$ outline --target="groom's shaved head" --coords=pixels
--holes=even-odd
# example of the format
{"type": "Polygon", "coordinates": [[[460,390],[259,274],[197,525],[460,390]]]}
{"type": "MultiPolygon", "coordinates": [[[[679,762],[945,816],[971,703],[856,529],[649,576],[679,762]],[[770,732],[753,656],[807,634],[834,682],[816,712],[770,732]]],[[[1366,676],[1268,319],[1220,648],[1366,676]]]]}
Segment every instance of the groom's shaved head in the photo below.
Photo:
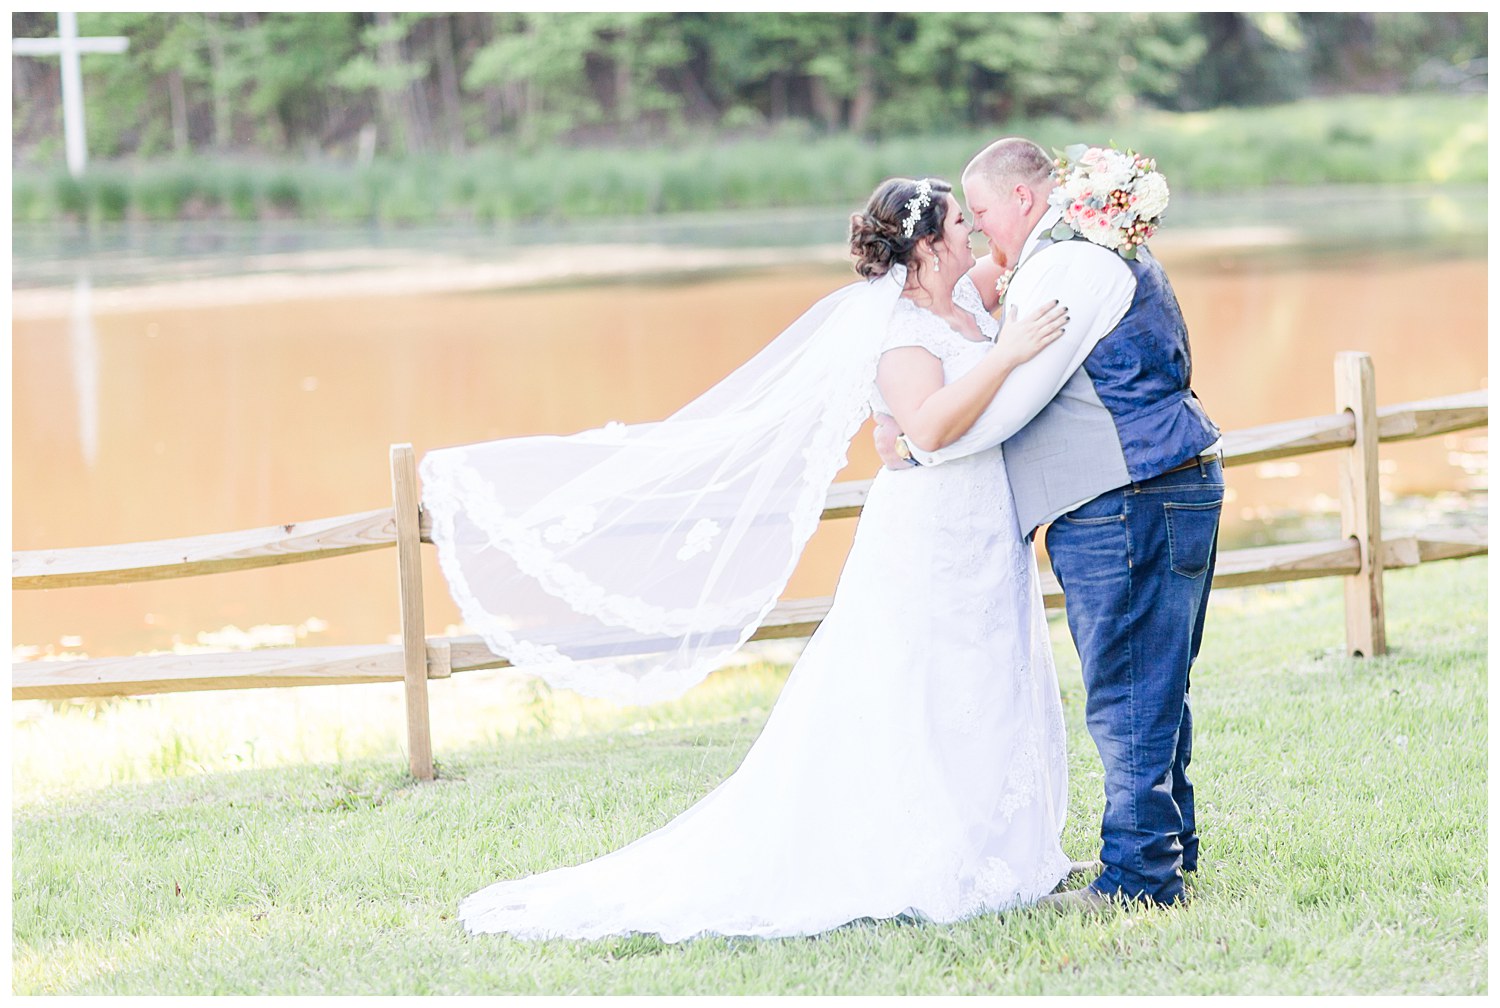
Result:
{"type": "Polygon", "coordinates": [[[995,262],[1016,262],[1030,233],[1047,210],[1049,196],[1055,184],[1052,178],[1053,162],[1044,150],[1032,141],[1019,137],[1009,137],[995,141],[974,157],[963,172],[962,187],[976,226],[989,240],[995,262]]]}
{"type": "Polygon", "coordinates": [[[963,179],[980,178],[997,191],[1016,183],[1037,187],[1045,184],[1054,167],[1052,158],[1036,143],[1021,137],[1008,137],[993,142],[972,159],[963,174],[963,179]]]}

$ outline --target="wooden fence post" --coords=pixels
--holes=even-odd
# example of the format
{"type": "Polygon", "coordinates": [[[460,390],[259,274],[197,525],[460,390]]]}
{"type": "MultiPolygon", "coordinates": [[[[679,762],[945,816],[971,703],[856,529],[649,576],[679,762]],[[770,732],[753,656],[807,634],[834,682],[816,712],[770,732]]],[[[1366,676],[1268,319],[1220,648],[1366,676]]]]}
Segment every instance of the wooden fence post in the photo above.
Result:
{"type": "Polygon", "coordinates": [[[1373,361],[1367,352],[1338,352],[1335,363],[1337,408],[1351,414],[1354,423],[1355,443],[1342,453],[1340,471],[1341,523],[1343,536],[1356,539],[1360,547],[1360,572],[1345,578],[1347,652],[1354,657],[1372,657],[1386,654],[1386,641],[1383,594],[1383,554],[1379,476],[1379,434],[1373,361]]]}
{"type": "Polygon", "coordinates": [[[434,779],[427,693],[428,666],[425,634],[423,591],[420,549],[420,511],[417,472],[412,444],[391,445],[390,454],[396,530],[409,761],[412,774],[417,780],[428,781],[434,779]]]}

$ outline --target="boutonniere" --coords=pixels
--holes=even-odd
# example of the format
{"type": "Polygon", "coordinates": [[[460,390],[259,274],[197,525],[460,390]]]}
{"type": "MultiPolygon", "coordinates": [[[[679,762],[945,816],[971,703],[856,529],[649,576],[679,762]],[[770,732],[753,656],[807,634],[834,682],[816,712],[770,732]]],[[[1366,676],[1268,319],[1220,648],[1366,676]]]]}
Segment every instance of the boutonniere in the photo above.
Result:
{"type": "Polygon", "coordinates": [[[1017,267],[1012,267],[1001,275],[997,280],[995,284],[995,289],[998,295],[998,305],[1003,305],[1010,283],[1016,272],[1017,267]]]}
{"type": "Polygon", "coordinates": [[[1090,147],[1079,144],[1057,153],[1053,175],[1059,182],[1049,195],[1048,203],[1061,209],[1063,216],[1051,231],[1051,238],[1061,241],[1079,237],[1117,251],[1125,259],[1134,260],[1138,248],[1156,232],[1171,195],[1165,177],[1157,171],[1154,159],[1110,148],[1090,147]]]}

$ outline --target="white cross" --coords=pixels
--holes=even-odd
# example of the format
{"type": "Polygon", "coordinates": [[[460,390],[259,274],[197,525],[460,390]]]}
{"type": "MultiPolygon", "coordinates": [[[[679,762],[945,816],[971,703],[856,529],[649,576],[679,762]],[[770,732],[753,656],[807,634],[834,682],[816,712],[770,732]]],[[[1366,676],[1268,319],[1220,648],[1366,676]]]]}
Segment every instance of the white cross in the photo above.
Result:
{"type": "Polygon", "coordinates": [[[70,174],[77,177],[86,165],[86,153],[80,60],[81,53],[122,53],[128,48],[128,39],[121,36],[80,38],[78,34],[76,12],[59,12],[59,38],[12,38],[12,55],[61,56],[61,69],[66,156],[70,174]]]}

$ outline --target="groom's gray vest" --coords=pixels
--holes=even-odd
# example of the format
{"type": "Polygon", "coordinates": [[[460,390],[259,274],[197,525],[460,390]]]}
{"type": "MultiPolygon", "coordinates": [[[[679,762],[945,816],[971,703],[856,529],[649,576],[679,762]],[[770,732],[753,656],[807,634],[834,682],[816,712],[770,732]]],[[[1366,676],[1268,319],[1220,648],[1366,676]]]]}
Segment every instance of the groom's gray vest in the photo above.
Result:
{"type": "MultiPolygon", "coordinates": [[[[1110,490],[1159,475],[1194,459],[1221,436],[1190,388],[1191,364],[1188,336],[1181,311],[1164,271],[1144,247],[1134,261],[1123,260],[1137,280],[1133,302],[1116,327],[1105,335],[1052,401],[1021,430],[1002,444],[1020,527],[1027,534],[1068,510],[1110,490]]],[[[1046,246],[1031,254],[1047,254],[1046,246]]]]}

